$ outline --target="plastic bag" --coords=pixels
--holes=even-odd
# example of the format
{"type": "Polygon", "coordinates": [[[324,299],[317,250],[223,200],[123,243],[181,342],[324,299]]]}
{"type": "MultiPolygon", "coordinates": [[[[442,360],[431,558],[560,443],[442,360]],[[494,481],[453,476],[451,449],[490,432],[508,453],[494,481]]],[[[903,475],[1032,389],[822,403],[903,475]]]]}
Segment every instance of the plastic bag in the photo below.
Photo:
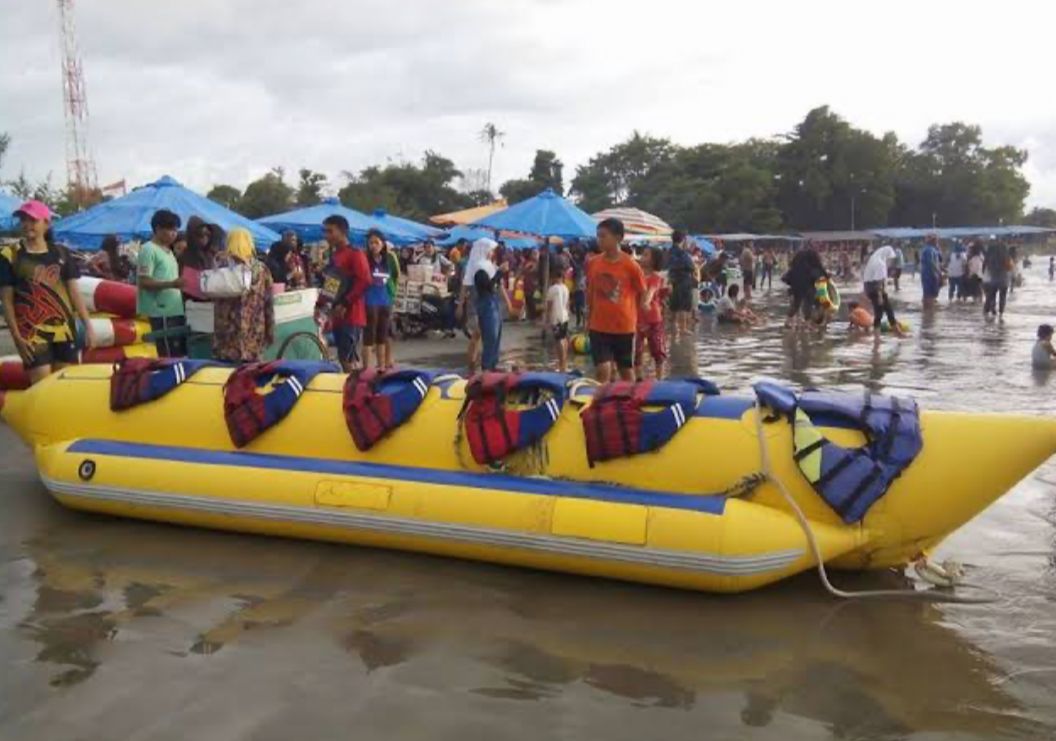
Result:
{"type": "Polygon", "coordinates": [[[199,291],[205,298],[214,299],[237,298],[249,292],[252,282],[252,272],[249,266],[243,265],[232,266],[202,271],[200,275],[199,291]]]}

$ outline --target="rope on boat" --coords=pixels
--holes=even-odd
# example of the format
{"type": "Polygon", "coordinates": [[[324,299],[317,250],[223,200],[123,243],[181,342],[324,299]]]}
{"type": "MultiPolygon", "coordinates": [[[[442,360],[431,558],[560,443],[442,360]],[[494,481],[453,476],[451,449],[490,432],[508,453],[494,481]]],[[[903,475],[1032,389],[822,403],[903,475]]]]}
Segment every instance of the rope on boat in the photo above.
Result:
{"type": "Polygon", "coordinates": [[[743,498],[753,493],[756,488],[767,481],[767,477],[764,473],[756,472],[743,477],[734,484],[716,495],[727,498],[743,498]]]}
{"type": "MultiPolygon", "coordinates": [[[[968,604],[987,604],[999,601],[997,595],[990,597],[972,597],[930,590],[926,591],[907,590],[877,590],[845,591],[834,586],[828,576],[822,552],[812,528],[804,513],[781,479],[773,474],[763,423],[763,407],[757,399],[755,407],[755,422],[760,454],[761,474],[774,484],[788,504],[804,533],[817,565],[817,570],[822,584],[829,593],[841,599],[870,598],[892,598],[917,599],[930,602],[968,604]]],[[[927,563],[925,556],[921,556],[916,563],[928,564],[926,569],[923,565],[919,569],[930,570],[935,574],[935,581],[927,580],[932,583],[946,582],[938,585],[945,587],[959,586],[972,589],[991,591],[984,587],[959,581],[953,572],[960,569],[938,567],[927,563]]]]}

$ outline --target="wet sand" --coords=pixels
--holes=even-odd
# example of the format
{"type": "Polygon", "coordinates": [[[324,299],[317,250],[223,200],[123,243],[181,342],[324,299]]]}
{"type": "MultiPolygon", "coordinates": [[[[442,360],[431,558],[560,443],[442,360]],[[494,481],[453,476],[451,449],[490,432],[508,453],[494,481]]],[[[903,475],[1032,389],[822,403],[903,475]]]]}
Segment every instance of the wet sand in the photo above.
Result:
{"type": "MultiPolygon", "coordinates": [[[[812,574],[747,596],[719,597],[367,549],[234,535],[98,517],[66,511],[48,498],[22,445],[0,427],[0,491],[3,497],[0,651],[8,667],[0,679],[0,739],[278,739],[299,738],[416,739],[1047,739],[1056,736],[1056,510],[1056,465],[1052,461],[948,541],[938,555],[964,561],[971,580],[999,592],[1001,603],[981,606],[942,606],[887,601],[838,603],[825,595],[812,574]]],[[[1055,413],[1054,379],[1029,371],[1030,339],[1037,324],[1056,317],[1056,290],[1038,270],[1014,297],[1004,323],[984,324],[976,307],[941,308],[931,317],[908,311],[915,336],[908,340],[851,340],[836,326],[824,337],[782,332],[776,293],[768,326],[748,332],[702,324],[696,338],[672,346],[675,373],[698,372],[737,392],[764,374],[802,384],[897,390],[914,394],[928,407],[1055,413]]],[[[398,344],[397,356],[405,362],[456,365],[464,358],[462,342],[398,344]]],[[[535,365],[543,355],[535,331],[507,329],[509,361],[535,365]]],[[[844,588],[902,585],[905,579],[895,574],[835,575],[844,588]]],[[[918,301],[920,284],[908,280],[902,294],[918,301]]]]}

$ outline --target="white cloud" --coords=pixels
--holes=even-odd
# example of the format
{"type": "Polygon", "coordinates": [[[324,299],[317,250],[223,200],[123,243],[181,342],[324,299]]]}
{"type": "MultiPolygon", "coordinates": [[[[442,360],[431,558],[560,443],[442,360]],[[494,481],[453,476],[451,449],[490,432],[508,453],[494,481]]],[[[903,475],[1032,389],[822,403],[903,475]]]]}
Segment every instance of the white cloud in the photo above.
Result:
{"type": "MultiPolygon", "coordinates": [[[[200,191],[219,181],[241,185],[275,165],[312,167],[332,176],[391,158],[415,159],[427,148],[442,152],[464,169],[484,167],[487,155],[476,134],[485,121],[495,121],[508,135],[496,159],[495,182],[525,174],[537,146],[556,150],[568,171],[637,129],[683,142],[726,141],[787,131],[812,107],[826,102],[856,125],[918,143],[931,123],[959,120],[982,124],[987,143],[1012,143],[1032,151],[1026,172],[1034,187],[1029,202],[1056,205],[1056,105],[1042,83],[1050,67],[1047,32],[1056,16],[1052,5],[1015,0],[986,6],[897,0],[880,3],[745,1],[727,4],[629,0],[533,0],[289,2],[282,0],[98,0],[75,5],[91,111],[91,140],[102,182],[123,178],[139,183],[167,172],[200,191]]],[[[24,2],[6,9],[0,33],[0,128],[14,137],[3,176],[64,174],[64,132],[54,3],[24,2]]]]}

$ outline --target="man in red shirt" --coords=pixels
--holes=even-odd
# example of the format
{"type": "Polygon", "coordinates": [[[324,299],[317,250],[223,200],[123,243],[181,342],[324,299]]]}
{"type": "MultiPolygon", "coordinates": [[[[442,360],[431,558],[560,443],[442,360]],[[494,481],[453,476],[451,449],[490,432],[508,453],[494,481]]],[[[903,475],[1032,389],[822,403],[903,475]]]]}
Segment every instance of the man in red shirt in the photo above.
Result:
{"type": "Polygon", "coordinates": [[[366,321],[365,293],[371,282],[370,270],[364,251],[351,245],[348,238],[349,224],[343,216],[332,215],[323,220],[324,238],[332,250],[331,263],[341,277],[341,286],[334,297],[331,313],[331,325],[338,352],[338,359],[345,371],[350,372],[360,366],[359,350],[366,321]]]}

